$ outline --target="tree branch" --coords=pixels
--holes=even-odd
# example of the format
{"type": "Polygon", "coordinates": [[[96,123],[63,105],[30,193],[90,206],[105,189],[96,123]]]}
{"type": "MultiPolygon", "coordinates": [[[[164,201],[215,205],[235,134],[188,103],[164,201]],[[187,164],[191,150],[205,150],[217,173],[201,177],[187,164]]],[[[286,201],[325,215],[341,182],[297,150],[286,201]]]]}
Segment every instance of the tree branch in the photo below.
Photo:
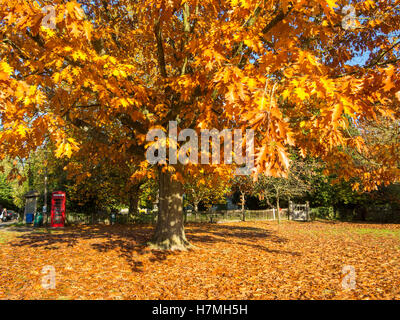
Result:
{"type": "Polygon", "coordinates": [[[162,34],[160,22],[160,18],[159,17],[156,21],[154,28],[154,33],[156,38],[157,46],[157,54],[158,62],[160,70],[162,77],[167,78],[166,66],[165,59],[163,44],[162,38],[162,34]]]}

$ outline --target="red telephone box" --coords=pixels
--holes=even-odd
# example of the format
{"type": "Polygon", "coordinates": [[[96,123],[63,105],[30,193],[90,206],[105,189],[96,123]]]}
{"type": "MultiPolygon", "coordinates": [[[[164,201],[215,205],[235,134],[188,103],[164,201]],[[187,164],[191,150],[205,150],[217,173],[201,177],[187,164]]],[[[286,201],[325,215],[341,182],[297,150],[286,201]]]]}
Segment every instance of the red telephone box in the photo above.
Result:
{"type": "Polygon", "coordinates": [[[61,191],[56,191],[52,193],[51,206],[51,227],[64,227],[65,219],[65,210],[66,196],[65,192],[61,191]]]}

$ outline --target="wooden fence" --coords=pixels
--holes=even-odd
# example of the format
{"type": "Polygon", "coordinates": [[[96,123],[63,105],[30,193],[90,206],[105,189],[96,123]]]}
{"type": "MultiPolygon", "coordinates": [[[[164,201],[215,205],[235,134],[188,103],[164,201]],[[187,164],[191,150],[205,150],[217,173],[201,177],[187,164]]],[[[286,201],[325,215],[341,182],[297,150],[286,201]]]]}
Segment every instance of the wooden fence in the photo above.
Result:
{"type": "MultiPolygon", "coordinates": [[[[110,214],[106,212],[97,212],[92,214],[88,214],[71,212],[67,212],[67,224],[109,224],[111,219],[110,218],[110,214]]],[[[156,220],[156,213],[146,213],[139,216],[133,216],[126,214],[116,214],[116,223],[122,224],[145,223],[154,223],[156,220]]]]}
{"type": "MultiPolygon", "coordinates": [[[[243,221],[243,212],[240,210],[220,210],[216,211],[190,212],[184,213],[184,221],[187,223],[193,222],[204,223],[217,223],[226,222],[243,221]]],[[[110,223],[110,215],[105,212],[98,212],[91,215],[75,213],[67,213],[67,221],[71,224],[75,224],[110,223]]],[[[125,214],[118,214],[116,218],[116,223],[124,224],[139,223],[156,223],[157,219],[157,212],[152,212],[150,213],[143,213],[137,216],[132,216],[125,214]]],[[[268,209],[264,210],[245,210],[245,214],[244,221],[278,220],[278,213],[276,209],[268,209]]],[[[281,208],[280,213],[280,220],[288,220],[296,216],[288,215],[289,209],[287,208],[281,208]]]]}
{"type": "MultiPolygon", "coordinates": [[[[208,212],[190,212],[185,215],[185,222],[208,222],[215,223],[227,221],[243,221],[243,212],[240,210],[218,210],[220,211],[208,212]]],[[[273,209],[269,209],[265,210],[245,210],[245,221],[270,220],[277,220],[278,218],[277,210],[273,209]]],[[[281,220],[288,219],[288,209],[281,209],[280,215],[281,220]]]]}

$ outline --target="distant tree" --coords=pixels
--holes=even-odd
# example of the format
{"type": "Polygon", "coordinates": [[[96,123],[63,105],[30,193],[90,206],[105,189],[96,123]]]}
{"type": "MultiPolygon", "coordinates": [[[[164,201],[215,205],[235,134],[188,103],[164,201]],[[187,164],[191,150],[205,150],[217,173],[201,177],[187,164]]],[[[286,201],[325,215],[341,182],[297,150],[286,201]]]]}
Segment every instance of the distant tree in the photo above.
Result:
{"type": "Polygon", "coordinates": [[[12,193],[12,188],[9,182],[4,174],[0,174],[0,206],[11,208],[9,207],[14,207],[12,193]]]}
{"type": "Polygon", "coordinates": [[[255,191],[255,183],[252,177],[250,176],[244,175],[246,176],[236,176],[232,181],[232,190],[240,193],[242,217],[243,221],[245,221],[245,208],[246,196],[252,195],[255,191]]]}
{"type": "Polygon", "coordinates": [[[276,206],[278,213],[278,223],[280,223],[280,200],[284,198],[288,201],[294,198],[303,196],[312,190],[312,176],[315,175],[316,162],[311,160],[305,161],[293,156],[291,162],[289,172],[287,176],[277,177],[263,175],[259,175],[256,183],[254,187],[254,194],[258,195],[260,199],[266,200],[267,204],[271,206],[271,199],[274,198],[276,202],[276,206]]]}
{"type": "Polygon", "coordinates": [[[226,195],[230,191],[229,185],[227,180],[223,176],[219,177],[215,175],[212,175],[207,172],[203,170],[201,170],[193,175],[192,175],[190,179],[188,178],[184,186],[184,189],[186,197],[186,201],[193,205],[194,211],[197,212],[199,204],[201,201],[208,204],[219,203],[224,200],[226,195]]]}
{"type": "Polygon", "coordinates": [[[139,194],[139,204],[141,207],[145,207],[154,206],[156,203],[158,207],[159,193],[159,187],[158,180],[153,178],[149,178],[144,180],[140,187],[139,194]]]}

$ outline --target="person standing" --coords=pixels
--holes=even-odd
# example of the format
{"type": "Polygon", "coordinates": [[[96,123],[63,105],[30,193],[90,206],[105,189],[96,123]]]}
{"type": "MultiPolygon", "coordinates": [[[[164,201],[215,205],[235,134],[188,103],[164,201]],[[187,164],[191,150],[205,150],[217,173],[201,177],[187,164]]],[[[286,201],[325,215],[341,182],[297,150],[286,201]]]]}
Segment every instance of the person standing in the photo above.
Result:
{"type": "Polygon", "coordinates": [[[0,220],[4,222],[7,220],[7,209],[5,208],[4,207],[0,215],[0,220]]]}

